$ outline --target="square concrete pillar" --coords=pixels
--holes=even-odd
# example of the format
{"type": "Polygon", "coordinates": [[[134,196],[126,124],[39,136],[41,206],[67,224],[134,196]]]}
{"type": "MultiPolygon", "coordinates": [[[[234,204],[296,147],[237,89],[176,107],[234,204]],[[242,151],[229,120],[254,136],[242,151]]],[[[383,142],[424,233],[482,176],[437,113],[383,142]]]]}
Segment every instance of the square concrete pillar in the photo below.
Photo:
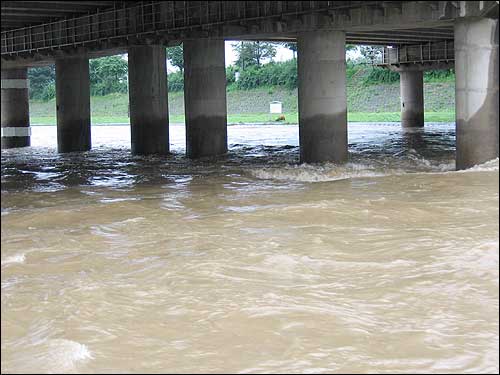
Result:
{"type": "Polygon", "coordinates": [[[169,132],[168,97],[166,58],[166,48],[161,45],[141,45],[129,47],[128,53],[129,75],[129,93],[131,136],[131,150],[134,155],[163,154],[169,154],[169,132]]]}
{"type": "Polygon", "coordinates": [[[29,119],[29,91],[27,76],[27,68],[21,68],[17,69],[1,69],[1,149],[30,146],[30,139],[31,131],[29,119]]]}
{"type": "Polygon", "coordinates": [[[347,131],[346,67],[345,58],[345,33],[341,31],[331,31],[320,30],[301,33],[298,38],[298,91],[299,115],[300,161],[304,163],[334,162],[342,163],[348,160],[347,131]]]}
{"type": "Polygon", "coordinates": [[[499,157],[499,75],[498,20],[486,18],[463,18],[455,21],[455,60],[456,82],[456,135],[457,139],[456,154],[456,169],[465,169],[499,157]]]}
{"type": "Polygon", "coordinates": [[[64,153],[66,152],[87,151],[91,149],[91,131],[90,98],[89,60],[87,56],[79,56],[56,59],[55,67],[56,69],[56,98],[57,132],[58,152],[64,153]]]}
{"type": "Polygon", "coordinates": [[[399,70],[400,78],[401,111],[401,123],[403,127],[407,128],[424,127],[424,102],[423,79],[423,71],[415,70],[399,70]]]}
{"type": "Polygon", "coordinates": [[[185,40],[184,45],[184,87],[186,130],[186,148],[188,157],[193,158],[216,156],[227,152],[227,118],[225,58],[224,39],[198,39],[196,40],[185,40]]]}

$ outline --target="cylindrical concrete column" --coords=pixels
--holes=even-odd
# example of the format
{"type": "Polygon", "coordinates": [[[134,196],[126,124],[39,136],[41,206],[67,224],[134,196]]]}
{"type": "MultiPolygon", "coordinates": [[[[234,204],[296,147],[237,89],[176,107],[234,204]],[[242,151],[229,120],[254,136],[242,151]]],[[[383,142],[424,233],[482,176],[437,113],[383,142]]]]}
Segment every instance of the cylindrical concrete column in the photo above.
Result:
{"type": "Polygon", "coordinates": [[[220,39],[200,39],[196,40],[185,40],[184,45],[184,91],[186,126],[186,149],[188,157],[193,158],[216,156],[227,152],[227,118],[225,61],[224,40],[220,39]]]}
{"type": "Polygon", "coordinates": [[[401,113],[401,123],[403,127],[424,127],[424,104],[423,81],[423,72],[414,70],[404,70],[399,72],[400,76],[401,113]]]}
{"type": "Polygon", "coordinates": [[[298,93],[299,117],[300,160],[304,163],[331,162],[343,163],[348,159],[347,132],[346,68],[345,63],[345,33],[341,31],[325,31],[321,30],[301,33],[298,38],[298,93]]]}
{"type": "Polygon", "coordinates": [[[498,109],[499,97],[499,39],[498,20],[486,18],[464,18],[455,21],[455,61],[456,83],[456,135],[457,139],[456,154],[456,169],[465,169],[499,157],[499,113],[498,109]]]}
{"type": "Polygon", "coordinates": [[[1,149],[30,146],[30,139],[31,131],[29,120],[29,99],[27,73],[27,68],[1,70],[1,149]]]}
{"type": "Polygon", "coordinates": [[[166,60],[166,47],[161,45],[139,45],[128,48],[130,121],[131,127],[131,150],[134,155],[163,154],[169,154],[169,129],[168,96],[166,60]]]}
{"type": "Polygon", "coordinates": [[[56,100],[58,152],[64,153],[66,152],[87,151],[91,149],[91,132],[90,99],[89,59],[85,56],[57,59],[55,64],[56,72],[56,100]]]}

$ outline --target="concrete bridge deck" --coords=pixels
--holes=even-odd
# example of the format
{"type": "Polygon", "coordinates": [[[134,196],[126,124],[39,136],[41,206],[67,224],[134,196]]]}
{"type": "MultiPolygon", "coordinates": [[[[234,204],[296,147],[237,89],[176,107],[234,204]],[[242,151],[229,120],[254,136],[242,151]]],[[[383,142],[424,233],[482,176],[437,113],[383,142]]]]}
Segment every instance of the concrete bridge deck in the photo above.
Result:
{"type": "Polygon", "coordinates": [[[2,5],[1,59],[2,69],[2,147],[29,146],[29,111],[26,67],[55,63],[58,139],[59,152],[88,150],[91,146],[88,58],[128,52],[129,56],[129,88],[133,154],[168,153],[168,118],[165,47],[184,43],[185,63],[185,97],[188,156],[196,157],[220,154],[227,150],[227,131],[224,58],[224,40],[293,40],[298,42],[299,113],[301,156],[302,162],[345,161],[347,157],[347,109],[345,89],[345,43],[372,44],[394,47],[386,50],[384,64],[401,73],[402,125],[409,127],[423,126],[423,85],[422,70],[455,66],[457,81],[457,168],[464,168],[498,157],[498,1],[130,1],[4,1],[2,5]]]}

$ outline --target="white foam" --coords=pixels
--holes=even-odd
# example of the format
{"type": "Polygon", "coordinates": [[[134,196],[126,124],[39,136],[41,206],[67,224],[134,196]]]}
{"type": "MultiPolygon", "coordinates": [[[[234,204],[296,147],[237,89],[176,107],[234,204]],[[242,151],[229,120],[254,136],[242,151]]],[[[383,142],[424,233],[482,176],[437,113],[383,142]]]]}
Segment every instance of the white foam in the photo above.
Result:
{"type": "Polygon", "coordinates": [[[272,179],[303,182],[320,182],[344,180],[353,178],[374,177],[381,177],[387,175],[387,173],[379,172],[368,166],[361,164],[357,164],[349,163],[344,166],[340,166],[329,163],[319,166],[306,164],[295,166],[289,166],[278,168],[264,168],[251,170],[251,174],[255,177],[261,179],[272,179]]]}
{"type": "MultiPolygon", "coordinates": [[[[42,367],[46,366],[45,370],[50,373],[64,373],[73,370],[78,363],[88,360],[93,359],[93,357],[86,345],[71,340],[63,339],[51,339],[46,342],[41,349],[41,351],[36,354],[34,360],[39,363],[42,367]]],[[[36,365],[38,363],[32,363],[36,365]]]]}
{"type": "Polygon", "coordinates": [[[25,254],[19,254],[12,256],[8,257],[1,261],[1,264],[2,266],[15,263],[21,264],[25,262],[26,258],[25,254]]]}
{"type": "Polygon", "coordinates": [[[491,160],[482,164],[476,165],[475,166],[468,169],[460,172],[484,172],[495,171],[499,171],[499,158],[498,158],[491,160]]]}
{"type": "MultiPolygon", "coordinates": [[[[18,373],[66,373],[75,372],[79,370],[77,366],[93,358],[92,354],[86,345],[80,343],[72,340],[64,339],[44,339],[38,340],[36,333],[26,342],[19,342],[18,347],[12,359],[9,363],[2,363],[2,366],[15,368],[18,373]]],[[[43,329],[42,334],[47,333],[43,329]]]]}

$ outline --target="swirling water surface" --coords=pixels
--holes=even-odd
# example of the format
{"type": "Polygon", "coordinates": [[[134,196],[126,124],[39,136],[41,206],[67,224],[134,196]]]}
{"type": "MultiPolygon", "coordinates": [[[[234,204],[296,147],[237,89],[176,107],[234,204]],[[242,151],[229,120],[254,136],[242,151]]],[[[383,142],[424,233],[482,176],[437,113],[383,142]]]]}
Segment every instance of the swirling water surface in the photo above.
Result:
{"type": "Polygon", "coordinates": [[[2,151],[1,180],[1,336],[2,372],[53,372],[115,373],[132,372],[223,373],[434,372],[498,372],[499,254],[499,210],[498,159],[463,172],[454,172],[454,124],[426,124],[425,130],[403,132],[398,124],[349,124],[349,162],[345,165],[298,165],[298,127],[289,125],[229,126],[229,155],[192,162],[184,157],[184,126],[171,126],[171,156],[138,157],[130,155],[129,127],[121,126],[92,127],[93,148],[92,152],[57,155],[55,127],[34,127],[31,148],[2,151]]]}

